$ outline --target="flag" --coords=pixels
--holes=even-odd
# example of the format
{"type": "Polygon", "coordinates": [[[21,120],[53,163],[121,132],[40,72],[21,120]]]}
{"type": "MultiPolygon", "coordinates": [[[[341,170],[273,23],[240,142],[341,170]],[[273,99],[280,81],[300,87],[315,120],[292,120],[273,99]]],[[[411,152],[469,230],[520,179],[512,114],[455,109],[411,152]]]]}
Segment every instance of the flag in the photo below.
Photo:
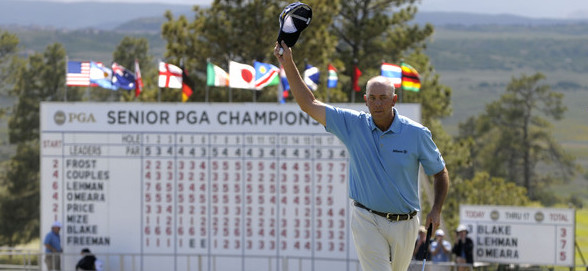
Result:
{"type": "Polygon", "coordinates": [[[338,82],[338,78],[336,70],[330,63],[328,66],[328,73],[327,84],[327,88],[334,88],[336,87],[338,82]]]}
{"type": "Polygon", "coordinates": [[[229,61],[229,87],[232,88],[251,89],[255,89],[255,71],[254,67],[249,65],[238,63],[239,62],[229,61]]]}
{"type": "Polygon", "coordinates": [[[254,63],[255,73],[255,85],[256,89],[261,89],[266,86],[278,85],[280,79],[278,75],[281,70],[275,66],[271,64],[264,63],[255,61],[254,63]]]}
{"type": "Polygon", "coordinates": [[[391,78],[392,83],[393,83],[395,88],[397,89],[401,87],[401,76],[402,70],[400,66],[394,64],[386,63],[382,63],[381,68],[381,75],[385,77],[391,78]]]}
{"type": "Polygon", "coordinates": [[[419,75],[416,69],[409,65],[404,63],[401,63],[402,71],[402,89],[405,90],[417,92],[420,90],[421,85],[419,75]]]}
{"type": "Polygon", "coordinates": [[[279,74],[280,80],[278,96],[279,96],[280,103],[285,103],[285,99],[288,98],[289,94],[290,87],[285,72],[282,65],[281,67],[280,65],[280,72],[279,74]]]}
{"type": "Polygon", "coordinates": [[[93,83],[101,87],[107,89],[116,90],[119,88],[113,84],[112,79],[112,70],[108,68],[103,66],[101,63],[97,63],[92,61],[90,64],[90,83],[93,83]]]}
{"type": "Polygon", "coordinates": [[[358,84],[359,77],[360,77],[362,73],[356,65],[354,65],[354,71],[352,83],[353,85],[353,89],[357,92],[359,92],[361,89],[359,85],[358,84]]]}
{"type": "Polygon", "coordinates": [[[304,72],[304,81],[309,88],[313,91],[317,90],[318,88],[319,81],[320,77],[320,73],[317,67],[314,67],[308,64],[306,65],[306,69],[304,72]]]}
{"type": "Polygon", "coordinates": [[[67,66],[66,82],[66,86],[90,86],[90,63],[86,61],[87,62],[72,61],[68,61],[67,66]]]}
{"type": "Polygon", "coordinates": [[[112,81],[114,85],[118,87],[123,89],[130,90],[135,89],[135,83],[136,79],[134,74],[127,70],[124,66],[120,65],[113,61],[112,66],[112,71],[114,76],[112,77],[112,81]]]}
{"type": "MultiPolygon", "coordinates": [[[[280,69],[280,75],[279,73],[281,84],[282,86],[284,91],[286,91],[290,90],[289,81],[288,83],[287,77],[283,68],[283,66],[281,66],[280,69]]],[[[285,97],[288,97],[287,93],[286,95],[285,93],[285,97]]]]}
{"type": "Polygon", "coordinates": [[[193,93],[193,85],[194,85],[193,81],[189,77],[184,67],[182,65],[182,102],[186,102],[193,93]]]}
{"type": "Polygon", "coordinates": [[[209,62],[207,62],[207,85],[210,86],[228,86],[229,84],[229,75],[221,68],[209,62]]]}
{"type": "Polygon", "coordinates": [[[159,62],[159,73],[158,86],[161,88],[173,88],[182,89],[182,70],[178,67],[174,65],[162,62],[159,62]]]}
{"type": "Polygon", "coordinates": [[[139,62],[136,58],[135,63],[135,80],[136,78],[135,86],[136,84],[135,93],[135,97],[138,97],[139,95],[142,91],[144,85],[142,79],[139,66],[139,62]]]}

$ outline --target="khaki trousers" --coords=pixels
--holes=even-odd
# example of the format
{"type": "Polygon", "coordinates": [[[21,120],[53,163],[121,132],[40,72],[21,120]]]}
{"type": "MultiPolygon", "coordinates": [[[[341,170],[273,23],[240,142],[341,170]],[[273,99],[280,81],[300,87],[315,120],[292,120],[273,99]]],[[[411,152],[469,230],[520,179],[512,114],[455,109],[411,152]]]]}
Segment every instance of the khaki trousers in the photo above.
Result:
{"type": "Polygon", "coordinates": [[[410,264],[420,222],[417,216],[409,220],[393,222],[383,217],[373,214],[362,208],[351,205],[351,229],[353,238],[361,267],[365,271],[406,271],[410,264]]]}
{"type": "Polygon", "coordinates": [[[59,254],[48,254],[45,256],[45,260],[44,260],[47,267],[49,271],[57,270],[61,270],[61,255],[59,254]]]}

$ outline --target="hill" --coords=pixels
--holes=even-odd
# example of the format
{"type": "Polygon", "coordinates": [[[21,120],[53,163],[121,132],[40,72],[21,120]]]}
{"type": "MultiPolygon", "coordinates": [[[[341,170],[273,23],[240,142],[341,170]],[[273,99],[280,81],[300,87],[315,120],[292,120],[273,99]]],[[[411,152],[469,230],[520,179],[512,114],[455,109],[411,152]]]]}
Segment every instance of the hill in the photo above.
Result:
{"type": "Polygon", "coordinates": [[[187,14],[191,12],[191,5],[186,5],[149,3],[145,4],[131,3],[110,3],[76,2],[70,3],[35,1],[9,0],[2,0],[0,3],[0,25],[7,26],[11,25],[16,26],[33,26],[44,28],[66,29],[71,30],[87,28],[92,28],[106,30],[111,30],[120,25],[131,20],[146,17],[156,17],[163,18],[164,11],[169,10],[175,14],[187,14]]]}
{"type": "MultiPolygon", "coordinates": [[[[553,90],[564,94],[564,104],[568,109],[563,120],[553,122],[553,135],[569,154],[573,155],[580,166],[588,173],[588,129],[586,100],[588,102],[588,79],[585,75],[588,70],[588,49],[585,45],[588,41],[588,24],[584,23],[536,26],[502,25],[458,26],[454,25],[436,27],[434,35],[427,47],[427,53],[440,76],[441,82],[452,88],[452,99],[453,115],[442,120],[443,125],[452,134],[457,134],[459,123],[479,114],[485,110],[485,104],[497,100],[513,77],[519,77],[523,74],[529,75],[540,72],[546,75],[546,81],[541,83],[550,85],[553,90]]],[[[575,193],[588,202],[588,175],[584,173],[573,180],[570,184],[553,186],[552,190],[563,198],[575,193]]]]}
{"type": "MultiPolygon", "coordinates": [[[[123,29],[133,28],[137,30],[146,28],[140,24],[128,25],[128,22],[139,19],[145,22],[163,21],[163,15],[166,10],[170,10],[174,15],[191,14],[192,5],[148,3],[116,3],[94,2],[53,2],[30,0],[1,0],[0,5],[0,26],[13,26],[62,29],[74,30],[88,28],[104,30],[121,30],[121,25],[126,24],[123,29]]],[[[455,25],[469,26],[476,25],[525,25],[532,26],[562,24],[571,24],[581,22],[583,20],[570,20],[536,19],[506,14],[498,15],[477,14],[454,12],[418,12],[415,19],[416,24],[430,23],[436,26],[455,25]]],[[[194,1],[195,5],[200,1],[194,1]]]]}
{"type": "Polygon", "coordinates": [[[473,26],[477,25],[510,26],[516,25],[523,26],[540,26],[551,25],[574,24],[585,22],[588,22],[588,19],[551,19],[531,18],[508,14],[493,15],[485,14],[479,14],[459,12],[418,12],[415,17],[415,22],[419,24],[430,23],[436,26],[446,26],[450,25],[473,26]]]}

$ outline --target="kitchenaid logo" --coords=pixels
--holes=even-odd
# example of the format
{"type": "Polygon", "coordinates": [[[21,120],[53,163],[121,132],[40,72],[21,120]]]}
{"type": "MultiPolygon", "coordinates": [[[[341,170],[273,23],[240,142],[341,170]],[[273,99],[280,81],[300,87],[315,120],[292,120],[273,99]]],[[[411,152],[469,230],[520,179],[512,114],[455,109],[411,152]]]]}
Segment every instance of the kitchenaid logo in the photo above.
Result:
{"type": "Polygon", "coordinates": [[[70,123],[94,123],[97,121],[92,113],[79,112],[75,113],[75,112],[66,113],[62,111],[57,111],[54,116],[54,120],[57,125],[62,125],[67,122],[70,123]]]}

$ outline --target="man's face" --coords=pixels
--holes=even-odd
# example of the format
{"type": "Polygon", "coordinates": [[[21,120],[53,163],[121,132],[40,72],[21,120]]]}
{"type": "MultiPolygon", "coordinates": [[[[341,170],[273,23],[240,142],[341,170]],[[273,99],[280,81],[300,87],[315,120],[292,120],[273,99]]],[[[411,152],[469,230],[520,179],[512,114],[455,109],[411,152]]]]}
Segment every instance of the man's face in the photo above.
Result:
{"type": "Polygon", "coordinates": [[[382,84],[374,84],[367,91],[365,96],[366,104],[371,114],[374,118],[385,116],[390,116],[392,113],[392,108],[395,104],[397,96],[392,94],[391,90],[386,85],[382,84]]]}
{"type": "Polygon", "coordinates": [[[60,230],[60,227],[52,227],[53,232],[58,234],[60,230]]]}

